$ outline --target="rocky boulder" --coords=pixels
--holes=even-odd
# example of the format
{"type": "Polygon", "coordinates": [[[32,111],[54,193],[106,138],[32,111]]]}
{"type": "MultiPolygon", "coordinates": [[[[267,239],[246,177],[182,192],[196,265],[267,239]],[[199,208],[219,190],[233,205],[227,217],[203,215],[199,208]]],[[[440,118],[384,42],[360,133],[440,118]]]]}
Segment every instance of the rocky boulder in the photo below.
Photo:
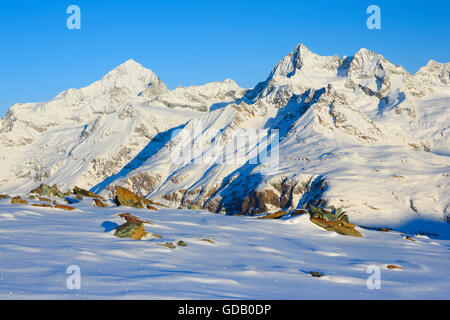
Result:
{"type": "Polygon", "coordinates": [[[63,198],[64,196],[62,192],[58,189],[57,185],[53,185],[51,188],[50,186],[45,184],[41,184],[40,186],[35,189],[31,190],[31,192],[29,193],[40,195],[38,196],[56,197],[63,198]]]}
{"type": "Polygon", "coordinates": [[[140,240],[147,234],[145,230],[144,224],[139,222],[126,222],[126,223],[116,228],[115,231],[114,235],[119,238],[127,238],[131,239],[140,240]]]}
{"type": "Polygon", "coordinates": [[[145,224],[152,224],[151,222],[144,220],[129,213],[123,213],[118,215],[123,218],[128,222],[137,222],[145,224]]]}
{"type": "Polygon", "coordinates": [[[328,210],[312,206],[310,206],[310,221],[319,226],[329,231],[333,231],[340,234],[345,235],[357,237],[362,237],[361,233],[355,229],[355,225],[349,222],[348,216],[340,209],[337,209],[332,212],[328,210]]]}
{"type": "Polygon", "coordinates": [[[12,198],[11,201],[12,204],[28,204],[28,202],[20,197],[21,196],[19,196],[12,198]]]}
{"type": "Polygon", "coordinates": [[[76,186],[75,186],[73,190],[75,195],[84,196],[82,197],[97,198],[102,200],[106,200],[104,198],[90,191],[80,188],[76,186]]]}
{"type": "Polygon", "coordinates": [[[56,203],[54,207],[59,209],[64,210],[71,211],[76,209],[73,207],[68,206],[64,205],[57,204],[56,203]]]}
{"type": "Polygon", "coordinates": [[[279,219],[287,214],[287,212],[285,211],[279,211],[274,213],[273,213],[263,216],[256,218],[259,219],[279,219]]]}
{"type": "Polygon", "coordinates": [[[115,189],[116,198],[116,202],[121,206],[128,206],[130,207],[142,209],[143,207],[141,200],[141,198],[139,197],[134,193],[129,190],[119,186],[116,186],[115,189]]]}

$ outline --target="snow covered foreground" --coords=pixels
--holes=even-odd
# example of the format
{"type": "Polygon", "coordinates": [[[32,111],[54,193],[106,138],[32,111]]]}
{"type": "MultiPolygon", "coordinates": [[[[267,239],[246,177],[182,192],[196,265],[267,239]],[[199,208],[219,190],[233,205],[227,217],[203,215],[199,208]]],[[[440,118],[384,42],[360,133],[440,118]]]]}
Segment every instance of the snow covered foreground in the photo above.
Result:
{"type": "MultiPolygon", "coordinates": [[[[32,207],[28,205],[11,205],[8,200],[0,200],[0,299],[311,299],[448,299],[450,284],[450,261],[449,257],[450,235],[447,223],[436,223],[433,229],[439,231],[439,237],[409,234],[415,241],[405,240],[405,234],[398,232],[383,232],[358,228],[365,238],[349,237],[326,231],[311,223],[306,215],[284,220],[258,220],[253,217],[234,217],[198,211],[163,209],[156,212],[129,208],[94,208],[90,200],[83,200],[74,211],[32,207]],[[146,226],[147,232],[163,235],[162,240],[153,236],[141,241],[115,238],[113,229],[125,221],[117,214],[128,212],[154,223],[146,226]],[[79,266],[81,273],[81,290],[69,290],[66,285],[68,277],[67,268],[73,265],[79,266]],[[381,271],[381,289],[368,290],[367,286],[368,266],[378,266],[381,271]],[[156,244],[171,242],[176,244],[180,239],[189,246],[170,249],[156,244]],[[310,270],[321,272],[326,275],[317,279],[309,275],[310,270]],[[389,270],[388,265],[402,266],[398,269],[389,270]],[[201,239],[211,239],[213,243],[201,239]]],[[[405,232],[415,227],[413,223],[399,228],[405,232]]]]}

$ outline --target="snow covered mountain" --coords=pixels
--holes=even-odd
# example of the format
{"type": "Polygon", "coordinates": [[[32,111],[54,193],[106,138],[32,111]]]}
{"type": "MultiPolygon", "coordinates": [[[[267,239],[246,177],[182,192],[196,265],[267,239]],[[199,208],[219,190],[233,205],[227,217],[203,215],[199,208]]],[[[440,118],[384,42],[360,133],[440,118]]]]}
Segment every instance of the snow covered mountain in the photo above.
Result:
{"type": "Polygon", "coordinates": [[[78,185],[109,196],[114,186],[121,185],[151,199],[155,199],[176,208],[202,209],[220,213],[252,215],[277,210],[294,210],[312,203],[346,209],[352,221],[367,225],[394,226],[413,219],[449,220],[450,210],[450,65],[431,61],[413,76],[403,68],[394,65],[382,56],[363,48],[351,57],[320,56],[313,53],[302,44],[277,64],[267,79],[250,90],[244,90],[231,80],[169,91],[155,74],[132,61],[127,62],[87,88],[65,91],[47,103],[14,105],[1,122],[0,141],[3,151],[0,160],[0,192],[14,194],[27,192],[40,183],[57,184],[63,189],[78,185]],[[270,141],[272,151],[269,156],[264,153],[270,141]],[[245,148],[238,147],[244,138],[245,148]]]}
{"type": "Polygon", "coordinates": [[[245,91],[229,80],[223,82],[189,88],[178,88],[170,92],[162,81],[150,70],[144,68],[134,61],[129,60],[109,73],[102,79],[85,88],[67,90],[45,103],[15,104],[1,121],[0,130],[0,144],[3,151],[0,158],[0,190],[13,193],[25,192],[42,182],[55,183],[65,188],[81,185],[91,187],[123,169],[132,160],[137,165],[158,149],[167,139],[171,131],[207,110],[207,106],[232,102],[245,91]]]}

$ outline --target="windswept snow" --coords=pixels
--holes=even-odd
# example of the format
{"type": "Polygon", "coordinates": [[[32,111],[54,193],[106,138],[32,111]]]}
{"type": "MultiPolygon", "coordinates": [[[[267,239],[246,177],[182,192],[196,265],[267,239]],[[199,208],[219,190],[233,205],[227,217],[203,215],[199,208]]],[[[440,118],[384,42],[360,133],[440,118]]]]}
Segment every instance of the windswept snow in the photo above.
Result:
{"type": "Polygon", "coordinates": [[[411,234],[414,242],[405,239],[405,234],[397,232],[388,233],[358,228],[365,238],[347,237],[323,230],[310,222],[307,215],[285,220],[260,220],[250,217],[232,217],[204,212],[163,209],[157,212],[127,208],[126,211],[150,221],[153,225],[145,226],[148,232],[163,235],[162,239],[151,236],[142,241],[114,238],[112,229],[124,221],[116,214],[123,212],[123,208],[93,208],[90,200],[85,200],[72,212],[27,206],[13,206],[3,199],[0,203],[0,299],[270,299],[441,299],[447,297],[450,280],[448,252],[450,244],[450,234],[445,226],[439,237],[411,234]],[[81,290],[69,290],[65,283],[71,275],[66,273],[68,266],[79,266],[81,273],[81,290]],[[371,265],[381,269],[381,289],[367,288],[367,279],[374,274],[366,272],[371,265]],[[181,240],[189,246],[170,249],[156,244],[170,242],[176,243],[181,240]],[[323,272],[324,278],[312,278],[309,271],[323,272]],[[387,265],[396,265],[403,269],[389,270],[387,265]],[[206,238],[215,242],[201,241],[206,238]]]}

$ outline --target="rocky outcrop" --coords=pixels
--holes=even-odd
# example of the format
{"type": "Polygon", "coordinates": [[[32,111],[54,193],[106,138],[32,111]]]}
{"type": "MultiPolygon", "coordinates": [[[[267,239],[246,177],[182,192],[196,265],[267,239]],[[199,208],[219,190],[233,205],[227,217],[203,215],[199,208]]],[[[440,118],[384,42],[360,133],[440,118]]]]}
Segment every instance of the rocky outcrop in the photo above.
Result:
{"type": "Polygon", "coordinates": [[[357,237],[362,237],[361,233],[355,229],[355,225],[349,222],[348,216],[339,209],[334,212],[331,212],[327,210],[318,208],[310,205],[310,221],[319,226],[329,231],[333,231],[340,234],[345,235],[357,237]]]}
{"type": "Polygon", "coordinates": [[[143,207],[141,200],[141,198],[139,197],[134,193],[129,190],[119,186],[115,186],[115,193],[116,197],[115,199],[119,206],[127,206],[142,209],[143,207]]]}
{"type": "Polygon", "coordinates": [[[148,221],[144,220],[129,213],[123,213],[118,215],[123,218],[128,222],[138,222],[144,224],[153,224],[148,221]]]}
{"type": "Polygon", "coordinates": [[[80,188],[76,186],[75,185],[74,190],[73,188],[74,194],[85,197],[96,198],[103,200],[105,200],[104,198],[90,191],[80,188]]]}
{"type": "Polygon", "coordinates": [[[288,214],[287,213],[286,211],[277,211],[279,212],[272,213],[264,216],[258,217],[258,219],[279,219],[288,214]]]}
{"type": "Polygon", "coordinates": [[[107,205],[100,200],[98,199],[94,199],[94,205],[97,207],[103,207],[101,208],[109,207],[107,205]]]}
{"type": "Polygon", "coordinates": [[[12,198],[11,201],[12,204],[28,204],[28,201],[27,201],[23,199],[19,196],[12,198]]]}
{"type": "Polygon", "coordinates": [[[57,204],[55,204],[54,207],[58,209],[69,211],[71,211],[75,210],[75,208],[70,206],[63,205],[57,204]]]}
{"type": "Polygon", "coordinates": [[[31,190],[30,194],[35,194],[40,196],[55,197],[63,198],[64,196],[62,192],[58,189],[57,185],[50,186],[45,184],[41,184],[40,186],[35,189],[31,190]]]}

